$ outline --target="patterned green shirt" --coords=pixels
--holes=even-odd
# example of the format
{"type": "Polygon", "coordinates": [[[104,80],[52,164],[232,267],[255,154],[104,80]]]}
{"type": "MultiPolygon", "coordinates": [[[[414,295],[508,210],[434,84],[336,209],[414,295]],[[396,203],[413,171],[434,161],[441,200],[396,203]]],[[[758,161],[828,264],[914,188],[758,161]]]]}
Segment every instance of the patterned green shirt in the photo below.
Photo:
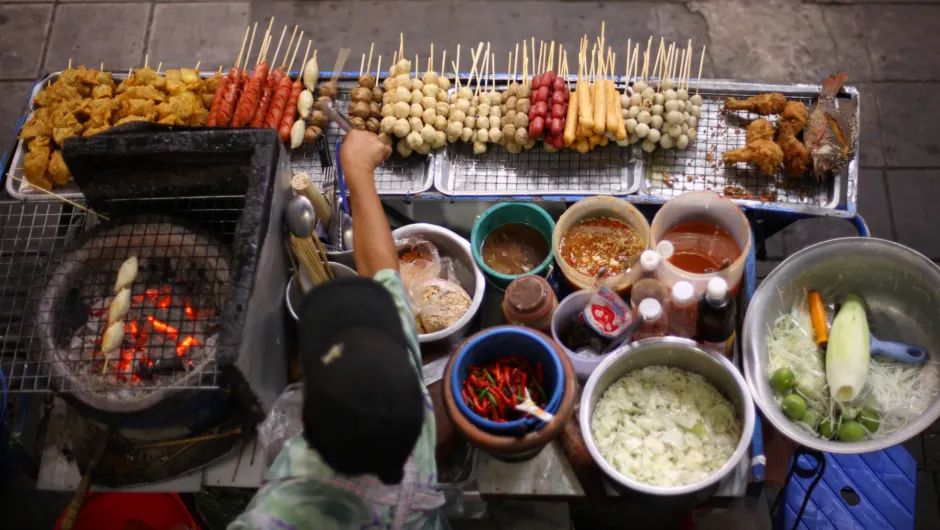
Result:
{"type": "MultiPolygon", "coordinates": [[[[435,456],[435,425],[432,403],[426,388],[421,384],[426,408],[422,432],[406,465],[404,478],[401,484],[390,486],[384,485],[374,476],[347,477],[335,473],[306,442],[300,434],[287,442],[267,473],[266,483],[258,492],[244,513],[229,525],[229,530],[256,529],[370,529],[374,528],[445,529],[450,527],[437,509],[444,503],[443,494],[438,490],[435,456]]],[[[399,273],[387,268],[373,277],[392,294],[404,327],[413,364],[417,370],[422,363],[414,316],[399,273]]]]}

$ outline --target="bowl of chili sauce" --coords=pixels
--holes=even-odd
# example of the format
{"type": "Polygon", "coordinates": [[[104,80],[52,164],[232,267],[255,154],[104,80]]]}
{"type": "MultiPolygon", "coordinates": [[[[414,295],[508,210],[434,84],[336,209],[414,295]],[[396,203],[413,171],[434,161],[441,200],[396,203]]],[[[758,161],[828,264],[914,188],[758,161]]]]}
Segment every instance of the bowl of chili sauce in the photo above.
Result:
{"type": "Polygon", "coordinates": [[[475,426],[486,431],[499,434],[520,433],[540,429],[545,423],[529,415],[515,410],[514,406],[524,400],[524,389],[528,389],[533,401],[547,412],[555,413],[561,403],[565,387],[565,373],[557,347],[546,335],[520,326],[499,326],[481,331],[466,341],[455,354],[450,375],[450,387],[457,410],[475,426]]]}

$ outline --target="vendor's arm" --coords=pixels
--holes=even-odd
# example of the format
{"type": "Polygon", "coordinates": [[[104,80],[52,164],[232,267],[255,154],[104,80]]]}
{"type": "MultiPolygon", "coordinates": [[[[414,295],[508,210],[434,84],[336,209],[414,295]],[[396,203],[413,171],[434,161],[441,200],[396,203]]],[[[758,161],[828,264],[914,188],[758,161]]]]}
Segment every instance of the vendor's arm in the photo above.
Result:
{"type": "Polygon", "coordinates": [[[375,170],[391,153],[391,148],[378,140],[375,134],[354,130],[347,134],[340,151],[340,159],[344,175],[351,197],[351,210],[354,221],[354,255],[356,268],[360,275],[373,278],[376,273],[384,269],[398,270],[398,256],[387,220],[375,186],[374,177],[375,170]]]}

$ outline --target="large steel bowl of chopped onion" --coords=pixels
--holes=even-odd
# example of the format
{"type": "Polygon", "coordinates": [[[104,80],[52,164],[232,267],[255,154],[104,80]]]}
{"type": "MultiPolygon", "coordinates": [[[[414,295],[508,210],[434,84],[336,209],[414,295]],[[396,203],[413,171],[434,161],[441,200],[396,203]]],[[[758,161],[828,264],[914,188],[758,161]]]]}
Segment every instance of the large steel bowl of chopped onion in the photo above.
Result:
{"type": "MultiPolygon", "coordinates": [[[[695,504],[704,500],[714,493],[722,479],[730,474],[739,472],[743,457],[748,453],[755,422],[755,410],[744,379],[730,361],[723,357],[706,352],[693,341],[674,337],[664,337],[641,340],[621,348],[608,356],[595,370],[585,385],[580,404],[579,420],[585,443],[592,457],[599,467],[615,485],[662,501],[683,504],[695,504]],[[715,462],[707,476],[695,482],[674,486],[653,485],[639,481],[619,471],[603,454],[593,429],[593,419],[599,403],[609,388],[625,376],[648,367],[666,366],[702,376],[733,408],[740,435],[734,443],[733,453],[723,462],[715,462]]],[[[621,421],[629,422],[634,418],[626,413],[621,421]]]]}
{"type": "Polygon", "coordinates": [[[780,318],[791,312],[795,301],[808,290],[818,291],[823,301],[837,303],[849,295],[858,295],[865,303],[871,335],[881,340],[896,341],[924,347],[929,359],[920,370],[940,371],[940,327],[936,324],[940,309],[940,267],[919,253],[900,244],[880,239],[855,237],[831,240],[808,247],[789,257],[764,279],[748,306],[741,339],[745,377],[753,399],[764,415],[781,434],[801,445],[828,453],[855,454],[877,451],[903,442],[922,432],[940,417],[940,399],[935,388],[929,402],[922,411],[898,429],[880,436],[866,436],[860,441],[846,442],[822,438],[790,420],[776,401],[770,383],[770,360],[768,335],[780,318]]]}

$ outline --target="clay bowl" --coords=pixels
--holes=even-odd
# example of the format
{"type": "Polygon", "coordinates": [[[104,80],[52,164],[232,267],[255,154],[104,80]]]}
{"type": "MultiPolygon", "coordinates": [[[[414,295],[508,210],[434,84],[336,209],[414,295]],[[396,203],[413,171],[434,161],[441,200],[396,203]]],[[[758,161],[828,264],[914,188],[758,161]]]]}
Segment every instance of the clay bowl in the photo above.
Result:
{"type": "MultiPolygon", "coordinates": [[[[539,453],[545,445],[560,435],[565,425],[572,416],[577,398],[577,381],[573,366],[564,351],[546,335],[533,330],[552,345],[554,353],[561,363],[564,382],[562,397],[553,419],[536,430],[531,430],[520,436],[494,434],[477,427],[459,409],[452,390],[452,376],[457,354],[452,355],[447,365],[441,381],[443,385],[442,400],[445,411],[455,428],[469,443],[499,459],[508,462],[520,462],[530,459],[539,453]]],[[[461,350],[467,342],[474,340],[475,335],[470,337],[460,346],[461,350]]],[[[512,329],[517,326],[499,326],[512,329]]]]}

